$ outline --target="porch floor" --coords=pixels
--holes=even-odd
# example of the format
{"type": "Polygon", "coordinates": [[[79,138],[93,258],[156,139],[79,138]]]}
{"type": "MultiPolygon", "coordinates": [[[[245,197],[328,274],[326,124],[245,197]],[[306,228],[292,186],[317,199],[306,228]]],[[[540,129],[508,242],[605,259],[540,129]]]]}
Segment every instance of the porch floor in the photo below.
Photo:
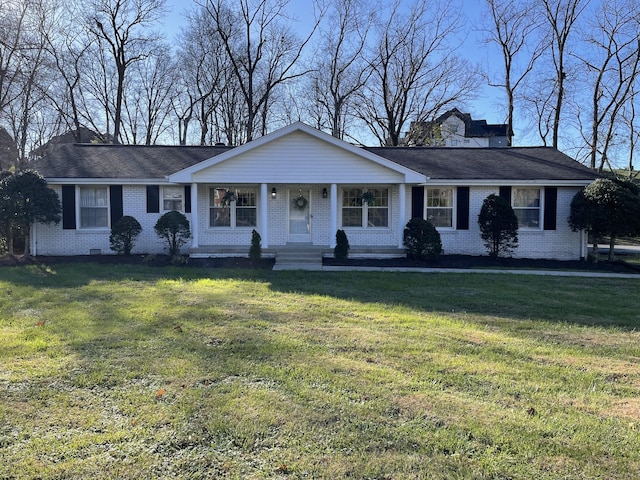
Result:
{"type": "MultiPolygon", "coordinates": [[[[322,257],[333,257],[333,248],[326,246],[316,246],[311,244],[295,243],[268,247],[262,249],[262,256],[266,258],[276,258],[274,270],[322,270],[322,257]]],[[[193,258],[226,257],[248,257],[249,246],[219,246],[203,245],[196,248],[191,248],[188,255],[193,258]]],[[[377,247],[368,246],[364,247],[351,247],[349,251],[349,258],[396,258],[405,256],[405,250],[391,246],[381,246],[377,247]]]]}

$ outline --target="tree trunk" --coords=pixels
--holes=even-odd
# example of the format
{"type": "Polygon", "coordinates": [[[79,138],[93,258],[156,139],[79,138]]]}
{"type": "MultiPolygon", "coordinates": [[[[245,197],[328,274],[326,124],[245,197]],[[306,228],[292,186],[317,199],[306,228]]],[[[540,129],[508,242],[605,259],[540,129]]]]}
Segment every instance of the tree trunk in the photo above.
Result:
{"type": "Polygon", "coordinates": [[[615,243],[615,235],[611,235],[610,238],[609,250],[608,257],[608,261],[611,262],[614,260],[615,255],[614,251],[615,243]]]}

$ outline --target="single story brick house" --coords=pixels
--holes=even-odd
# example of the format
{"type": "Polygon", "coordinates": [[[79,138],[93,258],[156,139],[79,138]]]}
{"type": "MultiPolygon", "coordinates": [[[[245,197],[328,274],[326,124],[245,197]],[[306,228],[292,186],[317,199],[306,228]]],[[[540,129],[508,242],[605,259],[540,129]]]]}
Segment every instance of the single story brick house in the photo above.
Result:
{"type": "Polygon", "coordinates": [[[519,246],[514,255],[523,258],[579,259],[586,256],[586,241],[583,233],[571,231],[567,223],[570,203],[576,192],[597,177],[592,171],[552,147],[531,147],[454,149],[422,147],[357,147],[298,122],[238,147],[216,146],[140,146],[69,144],[55,146],[33,164],[61,197],[63,208],[62,222],[57,225],[34,225],[30,246],[34,255],[80,255],[113,253],[109,245],[110,226],[123,215],[134,216],[144,228],[134,247],[134,253],[165,253],[166,247],[152,229],[161,214],[173,210],[183,212],[190,221],[192,239],[183,251],[193,256],[247,255],[253,229],[260,233],[265,257],[301,245],[317,247],[327,256],[335,244],[335,232],[343,228],[350,242],[352,256],[387,256],[403,254],[403,229],[411,217],[429,218],[440,231],[445,254],[486,255],[476,220],[483,201],[492,192],[509,199],[520,221],[519,246]]]}

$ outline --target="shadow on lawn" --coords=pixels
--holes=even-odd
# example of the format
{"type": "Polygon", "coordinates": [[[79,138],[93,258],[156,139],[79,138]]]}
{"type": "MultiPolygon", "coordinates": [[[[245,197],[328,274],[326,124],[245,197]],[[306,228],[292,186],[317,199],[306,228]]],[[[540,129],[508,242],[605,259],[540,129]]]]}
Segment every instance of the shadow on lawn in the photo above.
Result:
{"type": "Polygon", "coordinates": [[[249,259],[212,259],[196,268],[181,266],[149,266],[134,258],[128,262],[119,257],[109,256],[109,258],[76,257],[50,260],[39,258],[23,269],[0,268],[0,277],[17,284],[55,288],[75,288],[99,281],[182,279],[186,281],[208,278],[234,279],[245,281],[267,282],[271,289],[278,292],[320,296],[364,303],[396,305],[426,312],[462,315],[477,314],[500,319],[540,320],[582,325],[637,329],[640,325],[636,301],[637,286],[635,280],[532,276],[469,274],[425,274],[417,272],[344,272],[270,271],[267,259],[262,268],[253,269],[249,259]]]}

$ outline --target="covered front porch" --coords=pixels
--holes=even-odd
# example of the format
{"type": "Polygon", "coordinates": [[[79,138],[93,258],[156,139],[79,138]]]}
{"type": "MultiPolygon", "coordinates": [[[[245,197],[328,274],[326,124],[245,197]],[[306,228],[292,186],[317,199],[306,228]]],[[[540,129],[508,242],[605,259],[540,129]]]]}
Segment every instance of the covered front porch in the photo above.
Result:
{"type": "Polygon", "coordinates": [[[264,256],[275,256],[276,252],[312,247],[317,250],[326,250],[332,254],[337,229],[344,229],[352,247],[352,255],[384,256],[390,252],[397,256],[398,250],[403,250],[403,232],[407,219],[407,197],[405,184],[387,185],[296,184],[264,183],[257,185],[227,186],[223,188],[210,184],[191,183],[190,190],[192,242],[188,254],[200,256],[240,255],[247,252],[250,245],[251,233],[254,229],[260,234],[264,256]],[[364,192],[374,192],[378,197],[377,203],[371,201],[371,207],[360,201],[354,207],[346,206],[354,191],[358,197],[364,192]],[[235,190],[243,191],[242,199],[233,200],[226,208],[221,202],[222,192],[235,190]],[[217,216],[223,213],[232,219],[220,224],[217,216]]]}

